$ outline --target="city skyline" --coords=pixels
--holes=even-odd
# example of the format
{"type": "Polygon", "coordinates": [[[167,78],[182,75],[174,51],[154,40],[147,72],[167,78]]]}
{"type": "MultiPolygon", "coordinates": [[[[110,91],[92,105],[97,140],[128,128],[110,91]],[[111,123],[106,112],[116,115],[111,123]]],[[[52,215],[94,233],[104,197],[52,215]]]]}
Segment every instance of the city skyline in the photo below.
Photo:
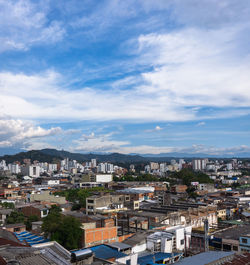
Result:
{"type": "Polygon", "coordinates": [[[0,1],[0,14],[3,19],[0,23],[0,155],[25,150],[49,148],[63,149],[74,152],[157,154],[178,153],[220,155],[250,154],[250,88],[249,61],[250,3],[246,1],[237,2],[229,0],[219,2],[191,0],[185,1],[60,1],[22,1],[0,1]]]}

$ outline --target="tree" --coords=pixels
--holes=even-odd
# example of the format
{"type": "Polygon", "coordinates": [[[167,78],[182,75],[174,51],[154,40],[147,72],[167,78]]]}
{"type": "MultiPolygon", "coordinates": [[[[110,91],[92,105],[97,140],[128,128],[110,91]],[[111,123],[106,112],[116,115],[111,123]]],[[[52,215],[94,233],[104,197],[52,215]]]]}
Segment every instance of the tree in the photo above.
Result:
{"type": "Polygon", "coordinates": [[[71,211],[77,211],[81,209],[81,205],[76,203],[75,202],[72,206],[71,211]]]}
{"type": "Polygon", "coordinates": [[[24,214],[22,212],[14,211],[7,217],[7,223],[10,224],[20,223],[24,223],[25,219],[24,214]]]}
{"type": "Polygon", "coordinates": [[[60,213],[62,211],[60,207],[57,205],[52,205],[49,211],[51,214],[51,212],[55,212],[60,213]]]}
{"type": "Polygon", "coordinates": [[[59,231],[59,228],[62,223],[62,217],[60,213],[56,211],[50,211],[50,213],[44,218],[43,219],[42,229],[45,233],[45,237],[47,237],[57,241],[56,238],[56,232],[59,231]]]}
{"type": "Polygon", "coordinates": [[[38,216],[34,215],[32,215],[28,217],[25,222],[26,228],[27,230],[31,230],[32,228],[32,222],[35,222],[39,220],[38,216]]]}
{"type": "Polygon", "coordinates": [[[202,172],[195,172],[189,169],[182,169],[181,171],[172,173],[169,177],[179,179],[183,182],[182,183],[188,186],[189,186],[191,182],[193,182],[197,181],[201,183],[213,183],[213,180],[210,179],[209,176],[202,172]]]}
{"type": "Polygon", "coordinates": [[[81,224],[79,220],[73,217],[69,216],[64,216],[60,213],[56,211],[52,211],[43,220],[42,230],[45,232],[45,237],[47,237],[58,242],[60,244],[69,250],[79,248],[82,235],[81,224]]]}
{"type": "Polygon", "coordinates": [[[4,202],[0,204],[3,206],[1,207],[9,209],[14,209],[15,207],[14,203],[4,202]]]}
{"type": "Polygon", "coordinates": [[[63,196],[65,196],[67,200],[74,203],[75,204],[79,204],[81,208],[82,207],[86,207],[86,198],[91,196],[93,193],[94,192],[104,191],[105,192],[110,192],[110,190],[106,189],[103,187],[92,187],[94,188],[78,189],[71,189],[60,192],[53,193],[56,195],[63,196]]]}
{"type": "Polygon", "coordinates": [[[76,249],[80,247],[81,240],[82,234],[81,224],[79,220],[71,216],[67,216],[63,218],[62,226],[60,230],[61,230],[60,237],[59,237],[62,243],[61,243],[65,248],[70,249],[76,249]]]}

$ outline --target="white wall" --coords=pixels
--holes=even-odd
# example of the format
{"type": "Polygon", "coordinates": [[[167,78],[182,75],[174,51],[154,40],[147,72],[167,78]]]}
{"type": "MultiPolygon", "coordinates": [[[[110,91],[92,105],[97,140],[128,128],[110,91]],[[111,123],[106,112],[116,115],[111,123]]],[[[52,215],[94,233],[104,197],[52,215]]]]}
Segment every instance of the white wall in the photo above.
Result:
{"type": "Polygon", "coordinates": [[[96,177],[96,182],[107,183],[107,182],[111,182],[113,180],[113,176],[110,174],[97,174],[96,177]]]}
{"type": "Polygon", "coordinates": [[[147,244],[145,243],[143,244],[137,245],[132,248],[131,253],[138,253],[146,250],[147,248],[147,244]]]}

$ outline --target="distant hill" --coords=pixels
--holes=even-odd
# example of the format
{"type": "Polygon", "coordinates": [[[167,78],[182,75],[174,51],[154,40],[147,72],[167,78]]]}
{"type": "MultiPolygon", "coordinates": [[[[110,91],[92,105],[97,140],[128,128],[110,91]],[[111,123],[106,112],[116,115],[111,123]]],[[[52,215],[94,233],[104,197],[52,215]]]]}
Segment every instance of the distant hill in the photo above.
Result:
{"type": "MultiPolygon", "coordinates": [[[[15,161],[19,161],[22,162],[24,158],[32,159],[32,161],[37,160],[41,162],[47,162],[51,163],[66,158],[80,162],[90,161],[92,159],[96,159],[100,162],[121,163],[147,163],[151,161],[154,162],[168,162],[172,159],[176,159],[178,161],[179,158],[185,158],[186,161],[190,161],[194,158],[205,158],[215,159],[219,157],[206,154],[194,154],[178,153],[158,154],[160,155],[148,154],[143,155],[131,154],[129,155],[117,153],[105,154],[95,154],[91,153],[87,154],[77,153],[73,153],[66,151],[62,150],[50,149],[43,149],[41,150],[33,150],[25,152],[21,152],[13,155],[5,155],[0,157],[0,160],[6,160],[7,163],[11,163],[15,161]]],[[[229,159],[230,157],[229,155],[220,156],[221,159],[229,159]]],[[[244,155],[247,157],[247,154],[244,155]]]]}
{"type": "Polygon", "coordinates": [[[44,153],[40,150],[30,150],[32,151],[22,152],[12,155],[5,155],[0,157],[0,160],[6,160],[7,163],[12,163],[16,161],[18,161],[22,162],[24,158],[31,159],[31,161],[37,160],[40,162],[47,162],[51,163],[55,161],[56,160],[60,159],[60,157],[44,153]]]}
{"type": "Polygon", "coordinates": [[[66,151],[62,150],[50,149],[43,149],[41,150],[33,150],[25,152],[21,152],[14,155],[5,155],[0,158],[0,160],[6,160],[7,163],[11,163],[15,161],[19,161],[21,162],[26,158],[31,159],[31,161],[37,160],[41,162],[48,162],[50,163],[57,160],[61,160],[65,158],[68,158],[72,160],[76,160],[80,162],[89,161],[92,159],[96,159],[100,162],[121,163],[127,163],[146,162],[150,159],[142,157],[138,155],[126,155],[117,153],[107,154],[89,154],[73,153],[66,151]]]}
{"type": "Polygon", "coordinates": [[[143,162],[149,161],[147,160],[149,159],[138,155],[127,155],[118,153],[106,154],[96,154],[88,153],[90,154],[73,153],[66,151],[62,150],[62,151],[54,149],[41,149],[43,150],[39,150],[44,154],[51,155],[56,157],[65,158],[69,158],[73,160],[76,160],[80,162],[89,161],[92,159],[96,159],[100,162],[122,163],[143,162]]]}

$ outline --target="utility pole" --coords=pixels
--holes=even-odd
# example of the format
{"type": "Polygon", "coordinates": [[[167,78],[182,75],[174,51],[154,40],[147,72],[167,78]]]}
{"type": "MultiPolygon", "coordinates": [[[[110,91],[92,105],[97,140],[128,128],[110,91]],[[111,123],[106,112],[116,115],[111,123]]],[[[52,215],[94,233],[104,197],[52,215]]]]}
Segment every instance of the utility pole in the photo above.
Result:
{"type": "Polygon", "coordinates": [[[207,217],[204,221],[204,235],[205,247],[204,251],[207,252],[209,251],[209,239],[208,237],[209,225],[207,217]]]}

